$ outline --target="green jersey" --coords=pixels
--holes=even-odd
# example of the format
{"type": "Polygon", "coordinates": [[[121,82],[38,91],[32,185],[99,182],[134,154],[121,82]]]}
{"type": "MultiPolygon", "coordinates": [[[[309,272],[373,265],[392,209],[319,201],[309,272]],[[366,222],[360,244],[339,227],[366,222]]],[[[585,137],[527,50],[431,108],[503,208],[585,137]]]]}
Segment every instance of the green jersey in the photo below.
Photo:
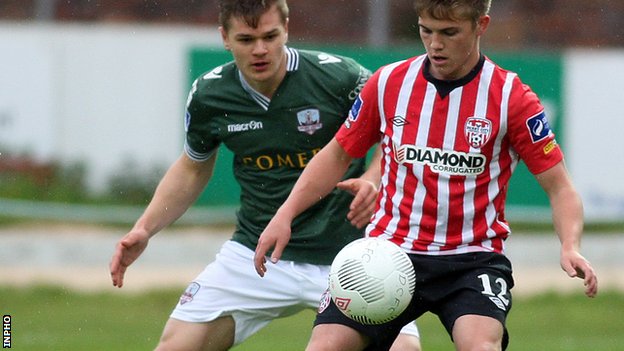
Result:
{"type": "MultiPolygon", "coordinates": [[[[271,99],[255,91],[245,80],[233,62],[222,65],[200,76],[194,83],[187,103],[185,152],[191,159],[202,161],[208,159],[222,143],[234,154],[233,173],[241,188],[240,207],[237,213],[237,226],[232,239],[254,250],[260,235],[279,207],[286,199],[303,169],[313,156],[330,141],[344,121],[354,100],[371,73],[352,59],[320,52],[286,48],[287,74],[271,99]]],[[[317,264],[330,264],[337,252],[347,243],[363,235],[361,231],[352,226],[346,217],[353,196],[336,188],[332,193],[293,220],[291,240],[283,253],[282,259],[317,264]]],[[[360,176],[364,170],[364,159],[354,160],[344,179],[360,176]]]]}

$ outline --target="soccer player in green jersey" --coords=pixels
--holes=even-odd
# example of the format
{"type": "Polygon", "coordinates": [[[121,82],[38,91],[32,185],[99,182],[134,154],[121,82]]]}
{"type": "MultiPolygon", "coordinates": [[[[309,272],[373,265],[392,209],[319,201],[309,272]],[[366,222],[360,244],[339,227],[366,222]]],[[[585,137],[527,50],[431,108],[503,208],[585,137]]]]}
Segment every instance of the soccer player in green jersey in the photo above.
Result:
{"type": "MultiPolygon", "coordinates": [[[[263,279],[257,276],[252,264],[258,237],[287,196],[306,164],[334,135],[344,120],[355,98],[370,75],[369,71],[350,58],[319,52],[286,48],[288,29],[288,8],[285,0],[221,0],[220,5],[220,28],[225,48],[233,53],[234,60],[205,73],[194,82],[188,99],[185,123],[186,139],[182,155],[169,169],[158,186],[150,203],[130,232],[117,243],[110,265],[113,284],[121,288],[126,269],[145,249],[150,238],[180,217],[198,197],[212,176],[218,146],[223,145],[234,153],[233,170],[241,189],[240,207],[235,231],[231,239],[223,245],[217,257],[185,290],[164,329],[158,350],[225,350],[241,342],[276,318],[288,316],[306,308],[317,308],[327,285],[329,266],[336,253],[347,243],[363,235],[361,229],[371,218],[379,180],[378,162],[365,172],[363,158],[355,162],[337,189],[297,219],[293,226],[292,237],[275,268],[275,274],[263,279]]],[[[420,350],[418,332],[414,324],[409,323],[392,346],[396,350],[420,350]]]]}

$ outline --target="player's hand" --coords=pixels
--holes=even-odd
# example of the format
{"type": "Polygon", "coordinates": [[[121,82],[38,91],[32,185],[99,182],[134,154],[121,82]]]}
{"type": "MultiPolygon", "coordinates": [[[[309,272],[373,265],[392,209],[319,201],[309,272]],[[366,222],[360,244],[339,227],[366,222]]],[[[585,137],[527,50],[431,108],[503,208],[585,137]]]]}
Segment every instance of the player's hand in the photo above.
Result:
{"type": "Polygon", "coordinates": [[[589,297],[595,297],[598,291],[598,283],[596,274],[590,263],[578,252],[574,250],[567,251],[562,251],[561,258],[561,267],[571,278],[577,277],[584,280],[585,294],[589,297]]]}
{"type": "Polygon", "coordinates": [[[116,245],[115,250],[110,263],[110,272],[113,285],[120,288],[123,286],[123,282],[126,269],[131,264],[140,256],[147,246],[149,239],[149,235],[146,231],[133,230],[124,236],[116,245]]]}
{"type": "Polygon", "coordinates": [[[254,262],[255,269],[259,276],[263,277],[267,270],[266,263],[266,254],[273,248],[270,259],[271,263],[277,263],[281,257],[284,249],[290,240],[291,234],[291,220],[280,220],[277,214],[276,214],[259,237],[258,243],[255,251],[254,262]]]}
{"type": "Polygon", "coordinates": [[[355,196],[351,203],[347,218],[356,228],[361,228],[368,224],[373,214],[375,207],[375,203],[378,193],[377,187],[372,182],[357,178],[353,178],[338,183],[337,188],[349,192],[355,196]]]}

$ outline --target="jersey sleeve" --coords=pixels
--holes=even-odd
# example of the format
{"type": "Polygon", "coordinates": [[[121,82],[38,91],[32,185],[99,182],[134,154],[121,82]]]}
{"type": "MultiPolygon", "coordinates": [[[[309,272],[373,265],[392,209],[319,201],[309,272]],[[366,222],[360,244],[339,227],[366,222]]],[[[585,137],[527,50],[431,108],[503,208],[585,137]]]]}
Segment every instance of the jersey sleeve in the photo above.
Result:
{"type": "Polygon", "coordinates": [[[508,115],[509,127],[508,133],[512,147],[513,147],[527,166],[531,173],[538,174],[547,170],[563,160],[563,154],[548,121],[545,110],[536,94],[526,85],[522,83],[518,77],[515,77],[510,98],[510,103],[508,115]]]}
{"type": "Polygon", "coordinates": [[[335,69],[335,71],[331,73],[334,79],[340,77],[339,81],[341,82],[342,86],[340,89],[336,89],[336,91],[342,91],[341,100],[345,107],[345,117],[356,99],[366,83],[370,78],[372,74],[370,70],[361,65],[355,60],[349,57],[339,56],[345,65],[335,69]]]}
{"type": "Polygon", "coordinates": [[[202,79],[198,78],[193,84],[188,96],[185,117],[185,139],[184,150],[187,156],[193,160],[201,162],[207,160],[218,149],[219,141],[212,137],[209,121],[210,117],[210,113],[201,101],[201,89],[203,89],[202,83],[202,79]]]}
{"type": "Polygon", "coordinates": [[[351,108],[345,121],[337,133],[335,137],[338,142],[349,155],[354,158],[360,158],[365,156],[370,148],[380,140],[380,116],[377,95],[377,85],[379,74],[377,72],[369,79],[362,89],[361,93],[357,97],[351,108]]]}

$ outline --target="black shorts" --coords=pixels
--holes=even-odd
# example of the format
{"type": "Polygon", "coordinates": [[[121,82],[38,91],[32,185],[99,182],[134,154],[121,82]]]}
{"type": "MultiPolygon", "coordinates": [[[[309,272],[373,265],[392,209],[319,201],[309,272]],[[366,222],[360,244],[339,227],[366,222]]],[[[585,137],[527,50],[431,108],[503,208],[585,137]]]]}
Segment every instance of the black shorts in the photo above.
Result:
{"type": "Polygon", "coordinates": [[[314,325],[333,323],[346,325],[370,337],[371,343],[366,350],[388,350],[403,326],[427,312],[437,314],[450,336],[455,322],[461,315],[474,314],[492,317],[500,321],[504,327],[503,350],[505,350],[508,343],[508,334],[504,323],[512,304],[511,289],[514,284],[511,263],[504,255],[494,253],[478,252],[465,254],[434,256],[411,254],[409,256],[414,266],[416,274],[415,293],[409,306],[401,315],[391,322],[379,325],[362,325],[345,316],[330,300],[322,303],[314,325]]]}

